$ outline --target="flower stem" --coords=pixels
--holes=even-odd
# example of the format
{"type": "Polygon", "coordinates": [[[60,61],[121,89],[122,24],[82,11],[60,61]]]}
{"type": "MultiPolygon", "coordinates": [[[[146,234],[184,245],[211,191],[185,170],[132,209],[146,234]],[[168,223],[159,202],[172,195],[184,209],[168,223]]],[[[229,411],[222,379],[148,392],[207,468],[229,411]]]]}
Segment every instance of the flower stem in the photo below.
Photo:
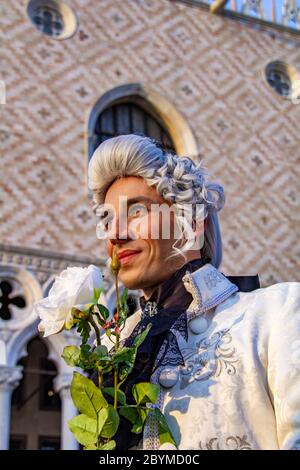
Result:
{"type": "Polygon", "coordinates": [[[91,324],[94,329],[96,336],[97,346],[99,346],[101,345],[101,341],[100,337],[99,328],[98,328],[96,323],[95,322],[92,317],[92,315],[90,315],[88,319],[89,323],[91,324]]]}
{"type": "MultiPolygon", "coordinates": [[[[118,386],[118,369],[117,366],[114,372],[114,409],[117,410],[117,402],[118,394],[117,396],[118,386]]],[[[116,314],[116,318],[119,319],[119,299],[118,278],[118,274],[116,271],[114,274],[115,280],[116,300],[116,306],[117,310],[116,314]]],[[[116,335],[116,339],[115,350],[116,352],[119,348],[119,330],[116,335]]]]}
{"type": "MultiPolygon", "coordinates": [[[[95,332],[96,336],[97,347],[101,345],[101,340],[100,336],[99,329],[97,326],[97,325],[92,316],[92,314],[90,314],[88,320],[89,322],[92,326],[95,332]]],[[[98,369],[98,378],[99,388],[102,388],[103,384],[103,376],[102,372],[98,369]]]]}

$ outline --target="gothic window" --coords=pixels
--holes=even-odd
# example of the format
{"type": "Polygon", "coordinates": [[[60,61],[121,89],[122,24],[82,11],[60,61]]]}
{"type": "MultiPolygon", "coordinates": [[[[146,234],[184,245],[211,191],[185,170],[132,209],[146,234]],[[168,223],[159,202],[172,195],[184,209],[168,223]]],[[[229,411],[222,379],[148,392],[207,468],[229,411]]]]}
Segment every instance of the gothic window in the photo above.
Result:
{"type": "Polygon", "coordinates": [[[73,35],[77,28],[77,17],[70,7],[59,0],[30,0],[28,4],[27,11],[29,17],[34,26],[42,33],[55,39],[65,39],[73,35]]]}
{"type": "Polygon", "coordinates": [[[61,422],[61,403],[59,395],[55,391],[53,385],[53,381],[57,374],[57,370],[53,362],[48,359],[48,350],[45,343],[39,337],[35,337],[28,344],[27,349],[28,355],[20,360],[18,364],[23,366],[23,377],[19,385],[13,393],[12,402],[11,425],[11,440],[10,444],[12,449],[24,448],[32,450],[57,448],[59,445],[61,422]],[[47,434],[53,437],[54,441],[50,442],[46,436],[41,441],[41,436],[45,435],[44,422],[47,422],[47,434]]]}
{"type": "Polygon", "coordinates": [[[59,36],[64,28],[64,21],[62,16],[59,11],[54,9],[47,6],[42,6],[34,11],[33,21],[36,26],[38,30],[50,36],[59,36]]]}
{"type": "Polygon", "coordinates": [[[25,308],[26,304],[24,297],[19,295],[14,295],[13,284],[8,280],[2,280],[0,283],[0,318],[3,320],[10,320],[12,317],[12,311],[11,306],[14,305],[20,308],[25,308]]]}
{"type": "Polygon", "coordinates": [[[278,70],[272,68],[268,70],[267,76],[267,80],[270,85],[279,95],[283,96],[287,96],[290,94],[291,86],[291,82],[289,76],[283,71],[278,69],[278,70]]]}
{"type": "Polygon", "coordinates": [[[112,105],[106,109],[98,116],[94,131],[92,152],[100,145],[100,143],[110,138],[120,135],[133,133],[148,136],[155,139],[163,144],[167,148],[174,151],[174,146],[168,133],[164,128],[158,117],[134,102],[127,101],[122,103],[112,105]]]}
{"type": "Polygon", "coordinates": [[[274,61],[269,63],[266,67],[265,72],[266,79],[268,83],[277,94],[286,99],[291,100],[295,104],[299,104],[300,100],[300,75],[295,67],[286,63],[279,61],[274,61]]]}

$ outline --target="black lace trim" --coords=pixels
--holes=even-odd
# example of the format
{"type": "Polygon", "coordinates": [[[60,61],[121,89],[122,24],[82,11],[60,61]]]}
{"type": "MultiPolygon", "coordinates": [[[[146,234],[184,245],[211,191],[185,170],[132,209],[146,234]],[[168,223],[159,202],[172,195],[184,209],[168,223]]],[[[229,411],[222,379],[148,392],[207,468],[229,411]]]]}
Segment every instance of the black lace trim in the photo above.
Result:
{"type": "Polygon", "coordinates": [[[173,366],[184,365],[184,359],[181,352],[175,335],[171,331],[165,340],[162,345],[155,361],[154,367],[151,373],[154,373],[157,368],[163,366],[173,366]]]}
{"type": "Polygon", "coordinates": [[[188,338],[188,333],[187,316],[185,311],[184,313],[179,316],[172,326],[172,329],[179,332],[183,337],[187,342],[188,338]]]}

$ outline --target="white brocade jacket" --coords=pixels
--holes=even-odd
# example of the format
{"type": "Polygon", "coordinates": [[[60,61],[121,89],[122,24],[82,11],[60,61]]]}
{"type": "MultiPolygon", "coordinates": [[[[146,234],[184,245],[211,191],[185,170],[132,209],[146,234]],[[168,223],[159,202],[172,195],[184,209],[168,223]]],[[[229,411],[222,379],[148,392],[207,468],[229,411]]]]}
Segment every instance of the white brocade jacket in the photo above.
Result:
{"type": "MultiPolygon", "coordinates": [[[[175,336],[185,365],[172,366],[172,351],[168,351],[171,363],[159,367],[152,376],[152,382],[160,384],[160,393],[157,405],[164,414],[177,444],[177,450],[235,450],[300,449],[300,282],[281,283],[249,292],[242,292],[211,264],[207,264],[192,273],[188,272],[182,278],[185,288],[193,295],[193,300],[185,314],[188,325],[188,337],[184,337],[180,330],[171,330],[175,336]]],[[[155,421],[149,416],[144,429],[143,449],[167,448],[160,445],[155,421]]],[[[140,319],[140,310],[128,319],[121,340],[128,336],[140,319]]]]}

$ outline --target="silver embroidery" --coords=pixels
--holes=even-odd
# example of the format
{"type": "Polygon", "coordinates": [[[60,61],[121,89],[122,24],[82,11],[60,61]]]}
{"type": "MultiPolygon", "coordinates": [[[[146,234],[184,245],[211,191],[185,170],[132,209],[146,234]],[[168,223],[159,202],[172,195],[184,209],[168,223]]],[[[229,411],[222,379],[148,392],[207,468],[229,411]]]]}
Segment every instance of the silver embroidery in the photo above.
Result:
{"type": "Polygon", "coordinates": [[[247,440],[248,439],[246,435],[242,436],[243,437],[237,436],[230,436],[226,438],[224,443],[220,443],[220,439],[216,437],[210,439],[204,444],[201,440],[199,443],[199,448],[202,450],[252,450],[251,446],[247,440]]]}
{"type": "Polygon", "coordinates": [[[141,318],[142,320],[149,317],[151,318],[157,315],[158,311],[157,307],[157,303],[154,301],[148,301],[145,306],[141,314],[141,318]]]}
{"type": "Polygon", "coordinates": [[[224,280],[224,276],[216,270],[214,271],[209,272],[203,276],[205,282],[208,289],[212,289],[212,288],[216,287],[216,285],[224,280]]]}
{"type": "Polygon", "coordinates": [[[184,389],[190,384],[195,381],[204,381],[209,379],[212,377],[217,377],[224,371],[230,375],[236,374],[236,369],[235,365],[238,361],[236,354],[236,350],[231,344],[232,338],[228,328],[215,333],[209,338],[205,338],[196,343],[195,348],[185,348],[181,350],[185,361],[185,366],[179,366],[180,378],[180,388],[184,389]]]}

